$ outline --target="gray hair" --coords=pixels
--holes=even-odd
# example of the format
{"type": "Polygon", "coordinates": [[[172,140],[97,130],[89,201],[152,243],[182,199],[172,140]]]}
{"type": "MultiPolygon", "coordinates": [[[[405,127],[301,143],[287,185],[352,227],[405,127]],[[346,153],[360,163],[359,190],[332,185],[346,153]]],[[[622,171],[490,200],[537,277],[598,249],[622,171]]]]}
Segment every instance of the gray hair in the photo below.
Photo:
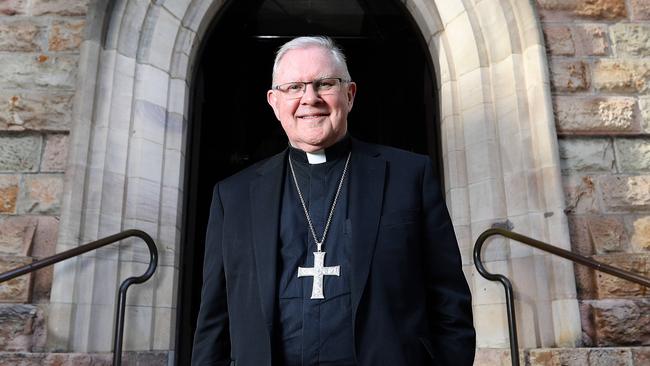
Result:
{"type": "Polygon", "coordinates": [[[274,84],[275,81],[280,62],[282,58],[288,51],[298,49],[305,49],[313,47],[319,47],[328,50],[331,54],[338,67],[343,71],[343,77],[348,80],[352,80],[351,79],[347,66],[345,56],[342,51],[334,42],[331,38],[324,36],[306,36],[292,39],[280,47],[276,53],[275,61],[274,61],[272,78],[274,84]]]}

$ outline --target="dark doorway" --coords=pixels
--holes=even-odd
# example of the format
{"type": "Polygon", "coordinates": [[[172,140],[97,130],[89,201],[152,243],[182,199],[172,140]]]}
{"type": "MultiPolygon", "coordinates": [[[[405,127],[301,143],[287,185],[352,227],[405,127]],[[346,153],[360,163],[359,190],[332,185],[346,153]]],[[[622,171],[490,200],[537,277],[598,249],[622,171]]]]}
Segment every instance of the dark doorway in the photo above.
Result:
{"type": "Polygon", "coordinates": [[[352,136],[365,141],[385,144],[428,155],[437,163],[435,171],[441,176],[437,98],[435,78],[426,43],[404,5],[399,0],[237,0],[226,3],[214,21],[202,44],[193,80],[186,162],[183,233],[181,247],[181,273],[177,316],[176,365],[188,365],[200,301],[204,240],[213,185],[218,181],[285,148],[288,142],[266,101],[266,91],[270,87],[272,66],[275,49],[293,37],[303,35],[327,35],[335,39],[347,56],[350,74],[359,87],[353,110],[349,116],[349,130],[352,136]]]}

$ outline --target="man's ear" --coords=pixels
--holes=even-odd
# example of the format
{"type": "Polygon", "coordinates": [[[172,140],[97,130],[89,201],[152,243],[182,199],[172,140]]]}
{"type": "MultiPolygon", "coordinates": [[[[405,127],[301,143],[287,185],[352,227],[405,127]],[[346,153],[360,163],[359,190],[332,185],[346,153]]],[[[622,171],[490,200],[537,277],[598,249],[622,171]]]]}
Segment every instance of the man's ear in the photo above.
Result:
{"type": "Polygon", "coordinates": [[[276,95],[274,90],[268,90],[267,93],[267,101],[273,110],[276,117],[276,119],[280,120],[279,110],[278,105],[279,101],[277,95],[276,95]]]}
{"type": "Polygon", "coordinates": [[[357,88],[356,83],[352,82],[349,82],[346,94],[348,101],[348,113],[352,108],[353,104],[356,93],[357,88]]]}

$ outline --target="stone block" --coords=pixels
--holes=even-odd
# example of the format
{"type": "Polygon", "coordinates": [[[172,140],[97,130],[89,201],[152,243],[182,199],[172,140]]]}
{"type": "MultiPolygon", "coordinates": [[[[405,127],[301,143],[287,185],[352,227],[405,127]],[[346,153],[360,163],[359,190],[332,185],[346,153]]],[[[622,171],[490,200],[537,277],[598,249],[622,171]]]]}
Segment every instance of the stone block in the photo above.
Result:
{"type": "Polygon", "coordinates": [[[559,153],[562,171],[566,174],[568,172],[611,172],[615,169],[614,150],[612,142],[609,138],[579,139],[568,138],[558,139],[559,145],[559,153]]]}
{"type": "MultiPolygon", "coordinates": [[[[595,277],[594,270],[582,265],[574,264],[574,274],[576,282],[576,287],[578,299],[592,299],[597,298],[597,288],[595,282],[595,277]]],[[[584,329],[584,323],[583,326],[584,329]]]]}
{"type": "Polygon", "coordinates": [[[636,366],[650,365],[650,347],[641,347],[637,348],[633,348],[631,349],[632,353],[633,365],[636,366]]]}
{"type": "Polygon", "coordinates": [[[32,134],[21,134],[8,134],[0,135],[0,172],[37,172],[40,161],[41,149],[41,136],[32,134]]]}
{"type": "Polygon", "coordinates": [[[5,88],[20,89],[46,89],[52,91],[59,89],[70,90],[75,88],[77,69],[79,55],[64,55],[50,56],[42,54],[38,55],[28,54],[0,53],[0,64],[4,66],[0,70],[0,82],[5,88]]]}
{"type": "Polygon", "coordinates": [[[588,226],[591,239],[596,253],[600,254],[625,251],[629,238],[624,226],[623,222],[614,216],[603,217],[597,216],[593,216],[588,219],[588,226]]]}
{"type": "Polygon", "coordinates": [[[580,91],[587,90],[590,84],[589,75],[589,67],[584,61],[553,59],[550,60],[551,81],[555,91],[566,92],[580,91]]]}
{"type": "Polygon", "coordinates": [[[614,19],[623,18],[627,15],[625,3],[625,0],[578,0],[574,12],[575,14],[580,16],[598,19],[604,18],[605,19],[614,19]]]}
{"type": "Polygon", "coordinates": [[[59,214],[63,184],[63,174],[39,174],[37,175],[29,175],[24,177],[24,184],[18,206],[19,213],[26,214],[59,214]]]}
{"type": "MultiPolygon", "coordinates": [[[[650,250],[650,216],[645,216],[636,219],[633,223],[633,230],[631,241],[633,248],[637,251],[646,251],[650,250]]],[[[646,270],[650,271],[650,267],[646,270]]],[[[650,262],[648,262],[649,267],[650,266],[650,262]]]]}
{"type": "Polygon", "coordinates": [[[36,52],[41,50],[41,39],[45,32],[45,27],[39,24],[25,20],[20,20],[18,21],[0,22],[0,51],[11,52],[36,52]]]}
{"type": "Polygon", "coordinates": [[[83,16],[87,13],[88,1],[86,0],[33,0],[31,4],[32,14],[37,16],[42,15],[74,16],[83,16]]]}
{"type": "Polygon", "coordinates": [[[596,345],[601,346],[630,345],[646,345],[650,344],[650,299],[627,300],[616,300],[612,299],[591,301],[589,303],[594,316],[594,322],[597,329],[597,334],[596,345]]]}
{"type": "Polygon", "coordinates": [[[625,23],[619,23],[610,27],[610,33],[614,46],[614,48],[618,57],[627,57],[650,56],[650,25],[625,23]]]}
{"type": "Polygon", "coordinates": [[[27,0],[2,0],[0,3],[0,14],[9,16],[20,15],[24,15],[26,12],[27,0]]]}
{"type": "Polygon", "coordinates": [[[640,130],[635,118],[635,112],[636,102],[634,98],[620,97],[576,98],[564,96],[559,96],[555,98],[554,105],[558,134],[583,134],[587,135],[621,133],[632,133],[640,130]]]}
{"type": "Polygon", "coordinates": [[[7,216],[5,217],[0,217],[0,253],[5,254],[25,256],[30,255],[38,220],[32,217],[18,216],[7,216]]]}
{"type": "Polygon", "coordinates": [[[576,55],[581,56],[601,56],[608,55],[610,50],[606,26],[599,24],[578,24],[574,27],[573,32],[576,55]]]}
{"type": "Polygon", "coordinates": [[[602,197],[602,201],[606,210],[619,212],[622,211],[650,211],[650,175],[640,175],[638,176],[604,176],[599,181],[599,186],[602,197]]]}
{"type": "MultiPolygon", "coordinates": [[[[0,304],[0,324],[3,324],[0,328],[0,351],[6,352],[19,351],[30,351],[32,344],[32,337],[38,316],[39,310],[36,306],[24,304],[0,304]]],[[[22,365],[18,358],[17,362],[11,362],[15,360],[7,360],[2,357],[3,365],[22,365]]]]}
{"type": "Polygon", "coordinates": [[[650,97],[639,97],[639,108],[641,112],[641,132],[648,134],[650,134],[650,97]]]}
{"type": "Polygon", "coordinates": [[[0,130],[5,130],[20,131],[27,130],[50,131],[68,131],[71,124],[72,104],[73,93],[57,93],[53,92],[41,93],[9,93],[0,91],[0,130]]]}
{"type": "Polygon", "coordinates": [[[615,139],[616,153],[619,169],[620,167],[621,172],[629,173],[650,172],[650,138],[636,138],[634,139],[620,138],[615,139]]]}
{"type": "Polygon", "coordinates": [[[65,170],[68,147],[69,143],[67,134],[52,134],[46,136],[45,142],[45,146],[41,164],[41,171],[46,172],[62,172],[65,170]]]}
{"type": "Polygon", "coordinates": [[[563,182],[566,204],[565,212],[570,213],[583,213],[598,212],[599,210],[598,199],[595,190],[596,186],[593,177],[589,176],[584,176],[572,175],[563,177],[563,182]]]}
{"type": "Polygon", "coordinates": [[[48,41],[48,49],[51,51],[78,51],[83,40],[83,33],[85,25],[85,20],[75,20],[73,21],[54,21],[52,24],[48,41]]]}
{"type": "Polygon", "coordinates": [[[17,176],[11,175],[0,175],[0,214],[11,214],[15,213],[16,209],[16,204],[19,191],[19,180],[17,176]]]}
{"type": "Polygon", "coordinates": [[[600,348],[602,349],[593,349],[589,350],[588,360],[587,364],[591,366],[629,366],[632,359],[631,349],[625,348],[606,349],[600,348]]]}
{"type": "Polygon", "coordinates": [[[56,253],[56,246],[58,238],[59,220],[57,217],[51,216],[37,216],[37,224],[33,240],[33,246],[31,252],[31,256],[37,259],[41,259],[56,253]]]}
{"type": "MultiPolygon", "coordinates": [[[[598,297],[602,299],[607,298],[630,298],[644,296],[646,291],[644,286],[598,271],[596,271],[596,284],[598,288],[598,297]]],[[[646,264],[650,255],[644,254],[632,254],[627,253],[623,254],[595,255],[593,259],[617,268],[630,271],[637,274],[645,275],[646,269],[646,264]]]]}
{"type": "MultiPolygon", "coordinates": [[[[30,301],[31,297],[32,274],[25,274],[27,275],[20,276],[0,284],[0,302],[9,303],[25,303],[30,301]]],[[[28,264],[32,262],[32,258],[23,256],[14,256],[0,255],[0,273],[8,271],[28,264]]]]}
{"type": "Polygon", "coordinates": [[[650,90],[650,60],[646,59],[601,59],[594,64],[593,69],[593,85],[597,91],[604,92],[632,92],[645,93],[650,90]]]}
{"type": "Polygon", "coordinates": [[[588,353],[588,349],[568,349],[531,349],[529,355],[529,362],[525,365],[534,366],[582,366],[587,365],[588,353]]]}
{"type": "Polygon", "coordinates": [[[588,216],[580,215],[567,215],[571,245],[571,250],[579,254],[587,256],[594,254],[593,247],[588,227],[588,216]]]}
{"type": "Polygon", "coordinates": [[[579,311],[581,322],[581,332],[582,330],[581,339],[583,345],[589,347],[593,347],[597,338],[597,334],[594,322],[593,307],[589,304],[593,301],[579,301],[579,311]]]}
{"type": "Polygon", "coordinates": [[[552,55],[575,55],[575,48],[570,29],[565,26],[558,26],[544,25],[543,29],[545,37],[545,41],[548,52],[552,55]]]}
{"type": "Polygon", "coordinates": [[[629,4],[630,6],[631,20],[650,20],[650,3],[646,0],[630,0],[629,4]]]}

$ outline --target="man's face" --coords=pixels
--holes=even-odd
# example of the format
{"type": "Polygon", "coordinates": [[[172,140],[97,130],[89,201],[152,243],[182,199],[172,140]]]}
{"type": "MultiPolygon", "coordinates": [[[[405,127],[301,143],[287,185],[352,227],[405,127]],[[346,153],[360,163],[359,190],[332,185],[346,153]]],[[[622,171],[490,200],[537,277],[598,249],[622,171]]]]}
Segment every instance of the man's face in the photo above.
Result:
{"type": "MultiPolygon", "coordinates": [[[[347,116],[351,109],[356,91],[356,85],[352,82],[341,84],[341,90],[334,94],[320,95],[314,91],[313,84],[307,84],[303,97],[296,99],[290,99],[282,92],[278,90],[268,90],[266,99],[273,109],[276,117],[280,122],[292,145],[307,152],[311,152],[328,147],[344,136],[347,131],[347,116]]],[[[327,77],[344,78],[343,71],[339,69],[329,50],[318,47],[290,50],[281,58],[276,74],[275,85],[296,81],[307,82],[327,77]]]]}

